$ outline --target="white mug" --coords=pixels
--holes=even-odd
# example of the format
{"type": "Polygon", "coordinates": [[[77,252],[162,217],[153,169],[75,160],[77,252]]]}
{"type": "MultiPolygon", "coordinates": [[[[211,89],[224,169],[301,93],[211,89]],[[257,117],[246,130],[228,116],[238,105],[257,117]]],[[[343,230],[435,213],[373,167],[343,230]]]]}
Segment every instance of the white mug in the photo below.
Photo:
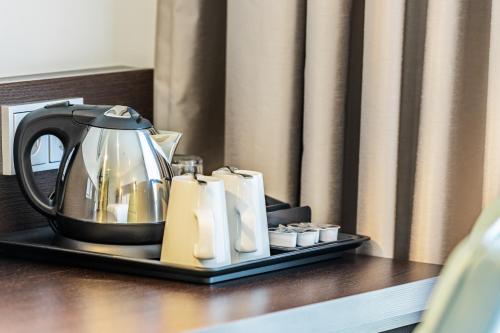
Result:
{"type": "Polygon", "coordinates": [[[226,193],[227,214],[231,244],[231,253],[232,263],[241,262],[270,256],[269,240],[263,181],[262,173],[254,171],[242,170],[237,170],[230,167],[225,167],[213,172],[212,176],[223,180],[226,193]]]}
{"type": "Polygon", "coordinates": [[[230,248],[224,186],[223,182],[219,179],[214,177],[188,174],[188,175],[177,176],[173,178],[168,207],[161,256],[161,261],[170,264],[203,268],[217,268],[231,263],[230,248]]]}

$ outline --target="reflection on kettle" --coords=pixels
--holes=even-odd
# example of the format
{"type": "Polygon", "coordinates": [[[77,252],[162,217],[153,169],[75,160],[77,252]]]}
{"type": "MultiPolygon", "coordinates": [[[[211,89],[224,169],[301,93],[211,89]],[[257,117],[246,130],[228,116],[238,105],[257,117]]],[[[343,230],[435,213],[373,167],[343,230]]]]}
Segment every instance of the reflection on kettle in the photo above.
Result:
{"type": "Polygon", "coordinates": [[[55,231],[72,238],[93,242],[117,244],[144,244],[161,242],[167,208],[171,179],[173,175],[170,163],[181,134],[174,132],[159,132],[154,129],[149,121],[143,118],[133,109],[123,106],[106,106],[72,105],[66,103],[46,107],[31,113],[23,119],[16,133],[14,162],[20,185],[28,201],[39,211],[53,220],[55,231]],[[28,152],[36,139],[43,134],[51,134],[57,136],[62,142],[65,148],[58,175],[54,199],[49,199],[43,196],[35,185],[28,152]]]}

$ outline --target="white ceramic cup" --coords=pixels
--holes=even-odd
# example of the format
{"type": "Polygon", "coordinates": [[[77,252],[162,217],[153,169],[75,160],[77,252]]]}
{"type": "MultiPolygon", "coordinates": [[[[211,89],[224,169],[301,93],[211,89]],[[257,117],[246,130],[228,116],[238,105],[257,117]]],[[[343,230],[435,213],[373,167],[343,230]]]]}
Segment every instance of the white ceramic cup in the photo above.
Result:
{"type": "Polygon", "coordinates": [[[340,226],[337,225],[328,224],[324,225],[320,225],[319,227],[321,227],[319,240],[322,242],[328,242],[337,241],[338,239],[338,235],[340,227],[340,226]]]}
{"type": "Polygon", "coordinates": [[[170,264],[194,267],[213,268],[231,264],[230,245],[227,218],[224,185],[220,179],[208,176],[196,175],[197,180],[193,175],[174,176],[171,187],[161,256],[161,261],[170,264]]]}
{"type": "Polygon", "coordinates": [[[307,231],[299,232],[297,235],[297,246],[311,246],[315,244],[316,237],[318,233],[318,232],[314,230],[309,230],[311,231],[307,231]]]}
{"type": "Polygon", "coordinates": [[[231,253],[232,263],[234,263],[257,259],[270,256],[269,238],[267,220],[264,191],[263,178],[262,173],[254,171],[242,170],[235,170],[225,167],[213,172],[212,176],[216,177],[224,181],[226,196],[227,212],[231,245],[231,253]]]}
{"type": "Polygon", "coordinates": [[[274,246],[285,247],[289,247],[293,248],[297,246],[297,232],[288,232],[277,230],[277,228],[272,228],[274,229],[269,229],[269,234],[270,244],[274,246]]]}

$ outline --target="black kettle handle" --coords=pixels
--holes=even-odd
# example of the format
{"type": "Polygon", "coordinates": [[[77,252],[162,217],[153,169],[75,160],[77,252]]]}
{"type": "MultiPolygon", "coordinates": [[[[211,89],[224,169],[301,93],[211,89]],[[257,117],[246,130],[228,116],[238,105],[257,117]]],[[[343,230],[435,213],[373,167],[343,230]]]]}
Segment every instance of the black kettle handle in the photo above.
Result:
{"type": "Polygon", "coordinates": [[[77,106],[73,106],[66,102],[54,105],[50,105],[38,110],[33,111],[24,117],[17,128],[14,140],[14,144],[13,157],[15,170],[20,187],[26,199],[37,211],[50,218],[55,218],[57,209],[56,204],[57,198],[50,198],[40,191],[39,187],[36,185],[31,164],[31,149],[36,140],[41,136],[49,134],[57,137],[62,143],[64,148],[64,152],[61,160],[56,183],[56,193],[62,177],[63,171],[67,158],[76,146],[81,142],[82,136],[87,127],[86,125],[76,122],[73,118],[73,112],[77,106]]]}

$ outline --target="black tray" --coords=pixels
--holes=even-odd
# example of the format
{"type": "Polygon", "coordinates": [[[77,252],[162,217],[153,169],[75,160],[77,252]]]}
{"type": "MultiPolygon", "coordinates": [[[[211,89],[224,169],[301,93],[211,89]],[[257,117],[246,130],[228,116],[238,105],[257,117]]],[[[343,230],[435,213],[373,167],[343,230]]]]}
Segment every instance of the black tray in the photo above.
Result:
{"type": "MultiPolygon", "coordinates": [[[[270,257],[231,265],[215,269],[201,268],[186,268],[181,266],[167,265],[158,260],[146,259],[138,259],[121,256],[84,251],[65,247],[54,244],[55,234],[48,226],[8,234],[0,235],[0,251],[7,255],[105,270],[110,271],[176,280],[206,284],[211,284],[307,264],[339,257],[344,251],[356,248],[369,239],[367,236],[352,235],[340,233],[338,242],[326,243],[307,248],[298,248],[294,251],[281,251],[272,250],[270,257]]],[[[299,222],[310,217],[310,207],[301,207],[277,211],[268,213],[269,224],[299,222]]]]}
{"type": "Polygon", "coordinates": [[[0,251],[6,254],[21,257],[113,271],[155,277],[207,284],[211,284],[224,281],[302,265],[339,257],[343,251],[359,247],[363,241],[368,240],[368,237],[343,234],[344,240],[295,251],[290,251],[273,255],[267,258],[232,265],[216,269],[189,269],[178,266],[167,265],[157,260],[143,259],[136,259],[71,249],[51,245],[54,235],[53,231],[47,226],[0,236],[0,251]]]}

